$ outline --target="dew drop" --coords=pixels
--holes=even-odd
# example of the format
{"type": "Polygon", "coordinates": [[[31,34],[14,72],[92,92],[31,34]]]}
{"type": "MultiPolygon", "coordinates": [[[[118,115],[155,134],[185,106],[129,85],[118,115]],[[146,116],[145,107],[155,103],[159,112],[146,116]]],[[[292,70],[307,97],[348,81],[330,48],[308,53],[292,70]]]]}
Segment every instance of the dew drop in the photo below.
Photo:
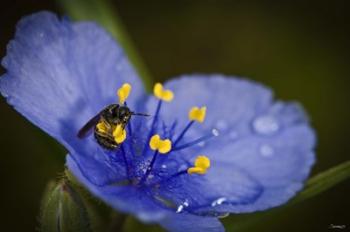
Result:
{"type": "Polygon", "coordinates": [[[227,199],[225,197],[221,197],[212,202],[211,206],[214,207],[218,205],[220,205],[226,201],[227,199]]]}
{"type": "Polygon", "coordinates": [[[215,136],[219,136],[219,131],[216,129],[212,129],[212,134],[215,136]]]}
{"type": "Polygon", "coordinates": [[[218,120],[216,124],[216,127],[220,130],[226,130],[228,127],[228,125],[226,121],[222,120],[218,120]]]}
{"type": "Polygon", "coordinates": [[[188,201],[187,200],[183,202],[183,203],[179,205],[176,211],[176,213],[181,213],[182,212],[184,208],[188,207],[189,205],[188,201]]]}
{"type": "Polygon", "coordinates": [[[266,145],[262,145],[260,148],[260,154],[265,157],[271,157],[274,153],[274,151],[272,147],[268,145],[264,144],[266,145]]]}
{"type": "Polygon", "coordinates": [[[176,213],[178,213],[182,212],[182,211],[184,207],[183,205],[179,205],[176,211],[176,213]]]}
{"type": "Polygon", "coordinates": [[[160,166],[163,168],[164,169],[168,168],[167,167],[167,165],[164,164],[160,166]]]}
{"type": "Polygon", "coordinates": [[[260,134],[269,135],[271,135],[279,130],[279,125],[275,118],[270,116],[260,116],[262,117],[257,117],[253,122],[253,127],[256,132],[260,134]]]}

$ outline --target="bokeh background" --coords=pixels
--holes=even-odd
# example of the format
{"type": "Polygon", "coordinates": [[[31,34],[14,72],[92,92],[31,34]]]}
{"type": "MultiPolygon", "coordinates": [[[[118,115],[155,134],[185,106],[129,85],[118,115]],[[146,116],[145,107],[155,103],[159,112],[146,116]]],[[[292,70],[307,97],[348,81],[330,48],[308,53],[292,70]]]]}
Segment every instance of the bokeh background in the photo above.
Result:
{"type": "MultiPolygon", "coordinates": [[[[164,81],[179,74],[199,72],[204,73],[222,73],[246,77],[263,83],[274,89],[279,99],[300,101],[305,107],[318,134],[317,156],[318,160],[313,170],[313,174],[317,173],[349,159],[350,144],[349,139],[350,59],[349,40],[350,10],[349,1],[296,0],[282,1],[265,1],[259,0],[233,1],[153,1],[121,0],[113,3],[133,41],[155,80],[164,81]]],[[[17,113],[1,97],[0,104],[0,170],[1,190],[0,223],[1,231],[35,231],[38,226],[39,203],[47,181],[57,178],[63,170],[65,151],[53,139],[49,138],[17,113]]],[[[350,229],[349,207],[350,181],[348,180],[312,199],[279,211],[250,227],[248,231],[330,231],[329,224],[347,225],[345,231],[350,229]]],[[[7,43],[13,36],[16,22],[23,16],[44,9],[63,14],[61,8],[53,1],[25,0],[2,0],[0,4],[0,56],[4,57],[7,43]]]]}

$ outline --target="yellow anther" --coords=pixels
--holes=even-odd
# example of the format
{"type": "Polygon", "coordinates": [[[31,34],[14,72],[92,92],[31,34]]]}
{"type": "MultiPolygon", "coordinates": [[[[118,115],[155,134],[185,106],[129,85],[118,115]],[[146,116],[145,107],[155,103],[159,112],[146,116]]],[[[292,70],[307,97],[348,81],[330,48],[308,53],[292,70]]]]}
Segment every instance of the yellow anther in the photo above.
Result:
{"type": "Polygon", "coordinates": [[[173,100],[174,96],[173,92],[170,90],[165,90],[163,89],[163,85],[160,83],[156,83],[154,86],[153,92],[156,97],[161,100],[169,102],[173,100]]]}
{"type": "Polygon", "coordinates": [[[198,107],[192,107],[188,114],[189,120],[193,121],[197,121],[201,123],[204,121],[206,114],[206,108],[205,106],[200,108],[198,107]]]}
{"type": "Polygon", "coordinates": [[[168,139],[162,140],[158,134],[151,136],[151,138],[149,144],[151,149],[154,150],[158,150],[159,153],[164,154],[168,153],[171,149],[172,148],[172,144],[170,140],[168,139]]]}
{"type": "Polygon", "coordinates": [[[102,133],[107,133],[107,127],[103,121],[100,121],[96,126],[98,131],[102,133]]]}
{"type": "Polygon", "coordinates": [[[116,143],[120,144],[123,143],[126,138],[126,132],[121,125],[117,125],[113,132],[113,136],[116,143]]]}
{"type": "Polygon", "coordinates": [[[131,89],[131,85],[128,83],[124,83],[121,88],[118,89],[117,94],[119,98],[119,102],[120,104],[124,104],[130,93],[131,89]]]}
{"type": "Polygon", "coordinates": [[[188,168],[187,172],[190,174],[205,174],[210,166],[210,161],[208,157],[204,156],[198,156],[195,161],[194,166],[195,167],[188,168]]]}

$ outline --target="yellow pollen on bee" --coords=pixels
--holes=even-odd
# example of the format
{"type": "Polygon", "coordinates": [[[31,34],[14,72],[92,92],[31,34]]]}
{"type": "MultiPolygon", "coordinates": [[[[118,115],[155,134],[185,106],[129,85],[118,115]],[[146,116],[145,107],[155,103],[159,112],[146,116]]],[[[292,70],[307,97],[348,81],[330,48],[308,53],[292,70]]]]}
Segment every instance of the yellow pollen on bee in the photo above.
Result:
{"type": "Polygon", "coordinates": [[[132,88],[130,84],[128,83],[124,83],[121,88],[118,89],[117,94],[119,98],[119,102],[120,104],[124,104],[129,95],[131,91],[131,87],[132,88]]]}
{"type": "Polygon", "coordinates": [[[102,133],[107,133],[107,127],[103,121],[100,121],[96,126],[98,131],[102,133]]]}
{"type": "Polygon", "coordinates": [[[190,174],[200,174],[202,175],[206,173],[208,168],[210,167],[210,159],[208,157],[204,156],[198,156],[195,161],[194,166],[187,169],[187,173],[190,174]]]}
{"type": "Polygon", "coordinates": [[[159,153],[164,154],[168,153],[171,149],[172,148],[172,144],[170,140],[168,139],[162,140],[158,134],[156,134],[152,136],[149,143],[151,149],[156,151],[157,149],[159,153]]]}
{"type": "Polygon", "coordinates": [[[113,132],[113,136],[116,143],[120,144],[123,143],[126,138],[126,132],[121,125],[117,125],[113,132]]]}
{"type": "Polygon", "coordinates": [[[166,90],[164,89],[162,84],[161,83],[157,83],[154,85],[153,92],[154,94],[158,99],[169,102],[173,100],[174,96],[173,92],[170,90],[166,90]]]}
{"type": "Polygon", "coordinates": [[[188,114],[189,120],[194,121],[200,122],[201,123],[205,120],[206,112],[206,108],[205,106],[200,108],[198,107],[192,107],[188,114]]]}

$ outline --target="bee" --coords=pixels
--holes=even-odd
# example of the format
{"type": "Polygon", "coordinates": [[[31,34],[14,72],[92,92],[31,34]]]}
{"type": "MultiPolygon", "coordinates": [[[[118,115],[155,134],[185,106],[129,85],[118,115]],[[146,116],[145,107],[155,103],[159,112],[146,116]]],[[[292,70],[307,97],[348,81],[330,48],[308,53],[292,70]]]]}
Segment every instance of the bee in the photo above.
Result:
{"type": "Polygon", "coordinates": [[[149,116],[148,114],[140,113],[135,113],[130,110],[126,105],[112,104],[106,107],[96,115],[92,118],[81,128],[77,134],[78,138],[82,139],[88,136],[93,131],[96,140],[99,145],[106,149],[111,150],[118,148],[120,144],[115,141],[113,135],[113,130],[119,125],[124,129],[130,120],[133,115],[145,116],[149,116]],[[98,130],[97,125],[102,122],[106,127],[106,131],[102,131],[98,130]]]}

